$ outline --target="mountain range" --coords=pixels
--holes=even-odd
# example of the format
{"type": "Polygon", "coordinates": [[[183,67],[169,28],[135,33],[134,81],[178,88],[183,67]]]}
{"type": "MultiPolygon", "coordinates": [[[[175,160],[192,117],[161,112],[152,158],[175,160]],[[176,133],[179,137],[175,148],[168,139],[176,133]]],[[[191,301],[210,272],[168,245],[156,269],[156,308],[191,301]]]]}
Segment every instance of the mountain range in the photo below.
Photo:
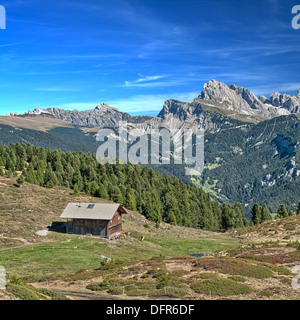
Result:
{"type": "Polygon", "coordinates": [[[257,97],[248,89],[232,84],[228,86],[225,83],[214,80],[210,80],[204,87],[200,95],[191,103],[186,103],[175,100],[170,100],[166,101],[161,111],[156,118],[138,116],[134,117],[115,108],[105,103],[100,104],[92,110],[83,111],[71,110],[67,110],[56,108],[51,108],[43,109],[37,108],[21,115],[16,113],[11,113],[10,116],[27,117],[50,117],[62,120],[78,126],[94,127],[101,126],[116,126],[119,121],[126,121],[132,123],[155,122],[165,120],[169,114],[183,121],[199,122],[205,129],[207,124],[203,120],[204,110],[216,110],[228,116],[251,120],[260,121],[283,115],[296,114],[300,114],[300,88],[296,96],[277,93],[270,94],[269,100],[264,96],[257,97]]]}
{"type": "Polygon", "coordinates": [[[163,173],[176,176],[186,183],[192,182],[210,193],[214,198],[231,203],[241,202],[249,216],[253,203],[257,202],[261,205],[265,202],[274,213],[282,202],[289,208],[294,210],[299,201],[300,187],[300,88],[296,96],[274,93],[267,98],[263,96],[257,97],[249,90],[233,84],[228,86],[215,80],[210,80],[193,102],[184,102],[172,99],[165,102],[161,111],[156,117],[134,117],[104,103],[98,105],[95,109],[85,111],[65,110],[57,108],[37,109],[20,115],[12,112],[10,116],[0,117],[0,143],[5,144],[20,142],[67,151],[80,151],[96,153],[97,147],[95,136],[101,127],[115,127],[122,121],[127,121],[131,128],[141,128],[145,130],[162,127],[177,129],[189,127],[202,127],[205,131],[205,168],[201,177],[186,177],[181,165],[157,165],[152,167],[163,173]]]}

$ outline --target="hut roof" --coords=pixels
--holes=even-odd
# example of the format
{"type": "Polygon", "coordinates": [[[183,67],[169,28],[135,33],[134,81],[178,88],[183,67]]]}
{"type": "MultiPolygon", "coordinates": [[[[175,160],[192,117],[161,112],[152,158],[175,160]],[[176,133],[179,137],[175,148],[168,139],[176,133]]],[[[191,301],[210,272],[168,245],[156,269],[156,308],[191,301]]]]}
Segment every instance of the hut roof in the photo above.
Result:
{"type": "Polygon", "coordinates": [[[111,220],[116,212],[116,211],[120,209],[120,212],[127,214],[127,212],[120,204],[108,203],[69,203],[62,214],[61,214],[60,218],[73,219],[82,219],[105,220],[111,220]]]}

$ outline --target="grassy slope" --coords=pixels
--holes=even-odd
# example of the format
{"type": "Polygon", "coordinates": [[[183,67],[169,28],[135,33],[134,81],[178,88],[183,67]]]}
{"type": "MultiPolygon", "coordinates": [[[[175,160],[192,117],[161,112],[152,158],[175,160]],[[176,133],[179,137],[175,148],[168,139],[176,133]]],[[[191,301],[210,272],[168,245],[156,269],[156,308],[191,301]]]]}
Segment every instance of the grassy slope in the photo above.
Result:
{"type": "Polygon", "coordinates": [[[0,116],[0,124],[7,125],[16,128],[24,128],[46,132],[47,130],[58,127],[74,127],[70,123],[57,119],[45,117],[25,117],[27,118],[20,117],[4,116],[0,116]]]}
{"type": "MultiPolygon", "coordinates": [[[[207,299],[300,299],[299,290],[292,290],[291,283],[293,276],[290,271],[293,266],[300,264],[300,252],[294,244],[296,240],[300,240],[300,217],[295,217],[267,222],[258,227],[234,231],[224,234],[214,233],[164,224],[158,229],[137,212],[131,212],[124,220],[124,231],[131,231],[131,237],[124,240],[114,241],[92,237],[52,233],[46,237],[37,238],[34,233],[52,222],[56,221],[67,203],[71,201],[98,202],[102,200],[82,195],[75,197],[69,189],[47,189],[25,183],[20,189],[14,186],[14,180],[0,177],[0,265],[5,265],[8,276],[17,275],[38,288],[48,288],[64,294],[73,299],[90,299],[115,298],[115,294],[124,299],[153,299],[165,297],[174,298],[207,299]],[[99,292],[86,289],[87,285],[100,283],[105,277],[111,281],[112,287],[99,292]],[[111,257],[120,263],[113,264],[107,269],[98,270],[100,263],[99,254],[111,257]],[[205,252],[209,256],[197,259],[189,256],[196,252],[205,252]],[[139,239],[139,235],[145,235],[145,242],[139,239]],[[168,288],[163,290],[158,285],[168,288]],[[126,286],[125,296],[122,292],[126,286]],[[213,291],[212,296],[207,293],[213,291]]],[[[2,294],[1,299],[13,298],[12,293],[2,294]]]]}
{"type": "Polygon", "coordinates": [[[101,199],[83,195],[75,197],[70,190],[61,188],[57,189],[47,189],[25,183],[20,189],[14,186],[15,180],[1,177],[0,182],[0,248],[1,252],[0,265],[4,265],[7,269],[8,274],[16,274],[22,277],[35,277],[36,279],[59,274],[63,274],[75,272],[81,269],[90,269],[99,266],[98,255],[102,254],[117,259],[148,258],[162,254],[166,256],[187,255],[196,252],[215,252],[238,246],[236,240],[226,235],[179,227],[171,226],[164,224],[158,229],[138,213],[132,212],[124,218],[124,231],[130,231],[133,236],[125,241],[115,242],[104,239],[54,233],[42,238],[35,237],[35,232],[43,229],[54,221],[59,221],[59,217],[68,202],[101,202],[101,199]],[[145,235],[145,241],[138,240],[138,235],[145,235]],[[145,227],[146,222],[149,227],[145,227]]]}

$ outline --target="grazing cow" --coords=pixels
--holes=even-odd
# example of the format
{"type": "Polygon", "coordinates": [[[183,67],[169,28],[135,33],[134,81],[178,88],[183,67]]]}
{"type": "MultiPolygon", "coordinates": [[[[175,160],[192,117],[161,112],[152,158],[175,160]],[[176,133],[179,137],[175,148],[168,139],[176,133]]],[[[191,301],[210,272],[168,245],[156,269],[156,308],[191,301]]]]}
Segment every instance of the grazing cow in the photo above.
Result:
{"type": "Polygon", "coordinates": [[[130,232],[126,232],[124,233],[126,236],[130,236],[130,232]]]}
{"type": "Polygon", "coordinates": [[[142,234],[141,239],[141,241],[144,241],[145,238],[142,234]]]}
{"type": "Polygon", "coordinates": [[[119,239],[125,239],[126,238],[126,234],[122,233],[119,234],[119,239]]]}

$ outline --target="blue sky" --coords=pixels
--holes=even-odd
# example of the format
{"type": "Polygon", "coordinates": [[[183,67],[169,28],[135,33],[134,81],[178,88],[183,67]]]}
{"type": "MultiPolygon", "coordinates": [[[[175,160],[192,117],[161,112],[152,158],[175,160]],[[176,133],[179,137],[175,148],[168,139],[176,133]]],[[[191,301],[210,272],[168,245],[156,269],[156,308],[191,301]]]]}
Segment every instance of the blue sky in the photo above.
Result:
{"type": "Polygon", "coordinates": [[[300,31],[291,28],[291,9],[298,1],[276,0],[244,1],[222,0],[86,0],[51,0],[0,0],[0,4],[6,8],[7,29],[0,32],[0,115],[15,111],[20,113],[36,108],[56,107],[82,110],[94,108],[97,104],[105,102],[133,115],[157,115],[166,100],[171,98],[191,102],[201,91],[205,82],[214,79],[230,84],[234,83],[248,88],[258,95],[263,94],[267,96],[274,91],[293,94],[300,88],[300,31]]]}

